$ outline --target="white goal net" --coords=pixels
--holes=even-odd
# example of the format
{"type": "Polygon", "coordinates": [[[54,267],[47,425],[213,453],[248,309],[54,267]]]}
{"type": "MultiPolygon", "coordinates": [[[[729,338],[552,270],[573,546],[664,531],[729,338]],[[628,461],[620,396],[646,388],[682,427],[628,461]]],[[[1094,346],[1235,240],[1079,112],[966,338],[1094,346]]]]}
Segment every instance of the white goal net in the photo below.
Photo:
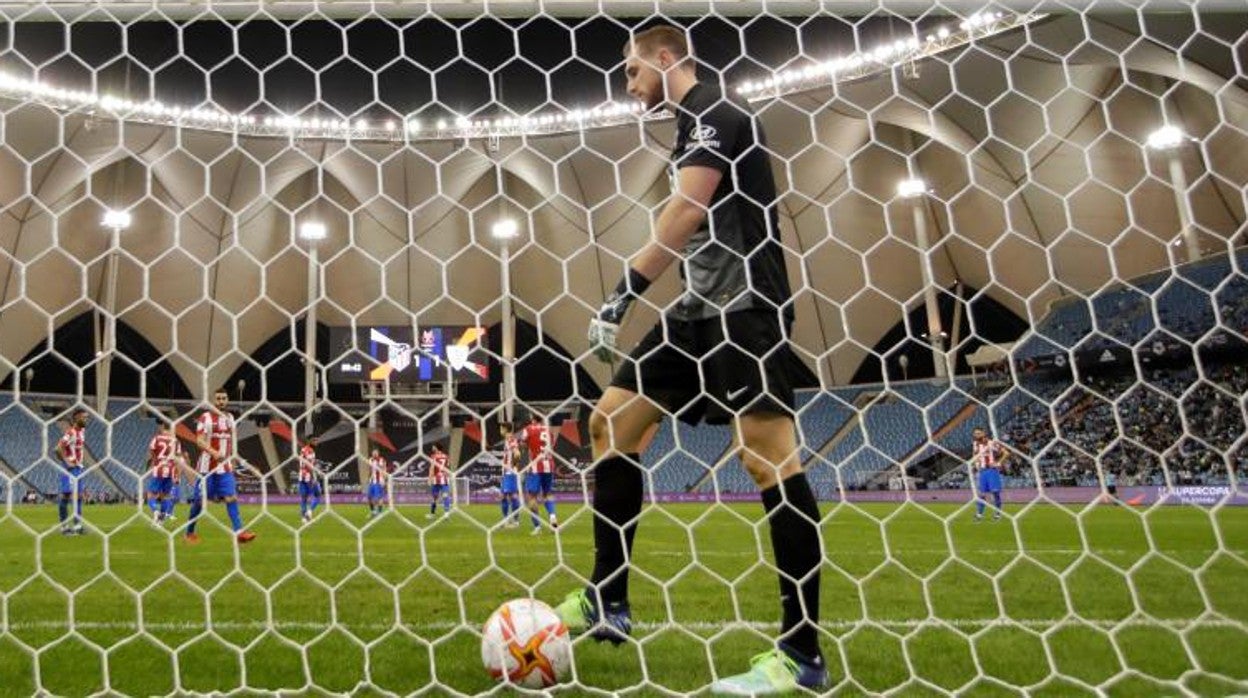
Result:
{"type": "Polygon", "coordinates": [[[0,695],[153,695],[220,692],[481,695],[497,689],[479,653],[483,622],[509,598],[555,603],[596,579],[595,497],[604,442],[640,461],[645,496],[628,561],[632,632],[619,645],[579,637],[558,691],[568,695],[692,695],[720,689],[794,628],[786,606],[798,587],[828,673],[815,689],[851,694],[1227,695],[1248,693],[1248,453],[1245,436],[1248,377],[1248,16],[1242,3],[578,2],[0,2],[0,695]],[[650,63],[630,74],[630,38],[666,23],[688,39],[701,91],[749,123],[727,157],[720,122],[678,122],[679,104],[641,107],[650,63]],[[816,568],[793,574],[790,503],[754,467],[793,421],[798,463],[818,504],[816,568]],[[655,427],[604,426],[595,412],[638,348],[685,366],[631,384],[657,409],[655,427]],[[666,269],[624,315],[607,362],[585,333],[630,269],[666,269]],[[701,311],[715,327],[751,312],[794,318],[760,353],[747,354],[762,334],[702,334],[698,357],[678,336],[701,311]],[[796,394],[755,412],[755,389],[708,357],[739,350],[748,369],[784,373],[796,394]],[[188,461],[237,469],[232,482],[150,470],[153,437],[162,423],[188,461]],[[763,434],[742,423],[691,425],[669,400],[683,382],[724,418],[781,417],[763,434]],[[752,241],[731,206],[752,210],[766,238],[752,241]],[[771,279],[787,290],[760,292],[768,258],[771,279]],[[761,293],[741,312],[741,288],[761,293]]]}

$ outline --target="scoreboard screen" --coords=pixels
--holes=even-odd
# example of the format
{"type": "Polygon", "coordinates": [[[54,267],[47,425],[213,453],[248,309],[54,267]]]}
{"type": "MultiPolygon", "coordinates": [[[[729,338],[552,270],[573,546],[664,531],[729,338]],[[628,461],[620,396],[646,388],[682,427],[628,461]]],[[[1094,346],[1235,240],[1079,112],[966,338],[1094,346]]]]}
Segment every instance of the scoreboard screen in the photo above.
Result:
{"type": "Polygon", "coordinates": [[[490,380],[485,328],[469,326],[442,326],[424,327],[415,332],[411,326],[360,326],[354,329],[347,327],[330,327],[330,338],[332,362],[328,372],[331,383],[357,383],[363,381],[386,381],[397,384],[447,381],[448,366],[455,381],[467,383],[484,383],[490,380]]]}

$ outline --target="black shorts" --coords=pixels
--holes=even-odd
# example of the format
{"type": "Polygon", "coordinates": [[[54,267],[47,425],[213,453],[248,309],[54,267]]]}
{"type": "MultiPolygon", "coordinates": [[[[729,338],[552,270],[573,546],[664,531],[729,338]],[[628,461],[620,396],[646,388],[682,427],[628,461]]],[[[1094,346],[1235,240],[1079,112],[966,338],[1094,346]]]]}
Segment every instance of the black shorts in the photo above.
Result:
{"type": "Polygon", "coordinates": [[[787,326],[783,327],[774,310],[744,310],[729,313],[720,318],[691,321],[664,319],[645,335],[613,378],[610,385],[646,396],[683,421],[693,424],[703,420],[712,424],[725,424],[739,415],[763,412],[793,414],[797,359],[789,345],[787,326]]]}

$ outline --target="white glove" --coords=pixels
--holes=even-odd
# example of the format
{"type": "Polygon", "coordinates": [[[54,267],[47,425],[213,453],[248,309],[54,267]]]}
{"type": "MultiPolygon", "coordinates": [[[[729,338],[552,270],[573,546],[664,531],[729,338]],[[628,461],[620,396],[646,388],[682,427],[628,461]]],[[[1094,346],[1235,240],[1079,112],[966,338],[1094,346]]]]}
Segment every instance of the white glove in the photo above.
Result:
{"type": "Polygon", "coordinates": [[[590,320],[588,331],[588,339],[591,350],[600,361],[609,362],[615,357],[618,332],[620,328],[619,324],[606,321],[596,317],[590,320]]]}

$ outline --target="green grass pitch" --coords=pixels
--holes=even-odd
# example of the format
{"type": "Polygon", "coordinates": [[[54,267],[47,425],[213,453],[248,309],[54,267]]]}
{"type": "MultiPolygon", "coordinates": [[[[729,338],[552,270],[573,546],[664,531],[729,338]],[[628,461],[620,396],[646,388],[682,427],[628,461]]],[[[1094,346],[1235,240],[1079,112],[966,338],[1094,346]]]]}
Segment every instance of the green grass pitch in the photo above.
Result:
{"type": "MultiPolygon", "coordinates": [[[[447,518],[427,521],[425,508],[405,507],[370,522],[362,505],[335,506],[301,529],[295,507],[244,508],[258,541],[236,550],[216,516],[201,527],[204,543],[191,549],[128,507],[95,507],[86,512],[96,532],[76,539],[57,534],[55,506],[16,507],[0,525],[0,695],[121,693],[224,692],[475,694],[494,688],[481,666],[476,630],[500,601],[531,593],[553,604],[588,572],[592,558],[589,512],[562,505],[559,536],[496,528],[498,508],[484,505],[462,508],[447,518]]],[[[823,646],[837,682],[835,694],[964,695],[1230,695],[1248,692],[1248,509],[1018,507],[1002,522],[973,524],[965,506],[824,506],[823,646]]],[[[737,673],[763,648],[779,619],[775,574],[767,567],[770,543],[759,505],[689,505],[648,508],[639,530],[632,587],[637,642],[616,647],[577,642],[575,680],[561,695],[665,695],[702,692],[716,673],[737,673]]]]}

